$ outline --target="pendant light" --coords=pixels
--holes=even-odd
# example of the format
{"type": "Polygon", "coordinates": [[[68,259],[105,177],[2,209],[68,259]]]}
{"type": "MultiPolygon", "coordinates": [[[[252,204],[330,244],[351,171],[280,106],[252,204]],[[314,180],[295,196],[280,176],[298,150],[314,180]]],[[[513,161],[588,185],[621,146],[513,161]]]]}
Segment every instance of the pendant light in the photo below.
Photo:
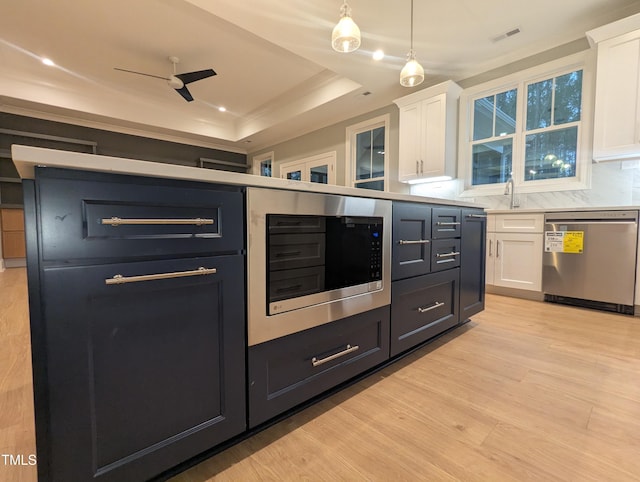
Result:
{"type": "Polygon", "coordinates": [[[415,57],[415,52],[413,48],[413,0],[411,0],[411,26],[410,30],[411,34],[411,40],[410,49],[407,58],[407,62],[401,71],[400,76],[400,85],[407,87],[411,87],[416,86],[423,82],[424,78],[424,69],[417,61],[415,57]]]}
{"type": "Polygon", "coordinates": [[[334,28],[332,34],[332,46],[335,51],[346,53],[357,50],[361,42],[361,37],[360,30],[351,17],[351,10],[345,0],[340,10],[340,19],[338,23],[334,28]]]}

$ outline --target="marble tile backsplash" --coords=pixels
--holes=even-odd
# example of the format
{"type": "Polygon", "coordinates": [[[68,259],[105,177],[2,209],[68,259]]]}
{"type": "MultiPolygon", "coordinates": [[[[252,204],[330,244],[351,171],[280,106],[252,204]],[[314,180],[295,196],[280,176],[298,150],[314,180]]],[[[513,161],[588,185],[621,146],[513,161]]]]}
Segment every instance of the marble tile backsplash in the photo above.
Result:
{"type": "MultiPolygon", "coordinates": [[[[525,194],[516,192],[516,197],[519,201],[520,208],[535,209],[586,207],[640,206],[640,164],[636,161],[597,163],[592,164],[592,189],[569,191],[557,191],[525,194]]],[[[411,186],[411,194],[444,199],[449,199],[476,203],[489,209],[509,209],[510,197],[505,195],[480,196],[473,198],[459,196],[464,187],[462,179],[432,184],[419,184],[411,186]]]]}

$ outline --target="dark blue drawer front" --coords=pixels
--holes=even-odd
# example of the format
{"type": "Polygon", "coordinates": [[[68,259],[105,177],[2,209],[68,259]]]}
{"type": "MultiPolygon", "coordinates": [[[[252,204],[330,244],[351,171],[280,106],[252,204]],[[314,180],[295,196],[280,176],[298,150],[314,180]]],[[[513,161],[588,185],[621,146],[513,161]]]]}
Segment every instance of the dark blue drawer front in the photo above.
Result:
{"type": "Polygon", "coordinates": [[[389,325],[390,307],[386,306],[257,345],[249,347],[248,356],[249,391],[249,427],[252,428],[381,363],[389,358],[389,325]]]}
{"type": "Polygon", "coordinates": [[[431,262],[431,271],[433,272],[445,270],[458,267],[460,266],[461,250],[461,246],[460,239],[440,239],[432,241],[432,249],[431,253],[432,257],[431,262]]]}
{"type": "Polygon", "coordinates": [[[158,257],[170,255],[183,255],[194,256],[237,252],[243,249],[244,229],[243,193],[236,191],[228,191],[196,187],[190,182],[174,182],[175,186],[121,182],[122,176],[105,175],[103,181],[88,181],[51,177],[46,174],[39,181],[37,194],[41,208],[41,230],[42,256],[45,261],[106,258],[110,259],[158,257]]]}
{"type": "Polygon", "coordinates": [[[432,239],[436,239],[460,237],[461,233],[461,209],[448,207],[434,207],[432,213],[432,239]]]}
{"type": "Polygon", "coordinates": [[[392,286],[391,332],[390,353],[392,357],[429,339],[458,324],[459,318],[459,269],[452,269],[444,271],[394,282],[392,286]]]}

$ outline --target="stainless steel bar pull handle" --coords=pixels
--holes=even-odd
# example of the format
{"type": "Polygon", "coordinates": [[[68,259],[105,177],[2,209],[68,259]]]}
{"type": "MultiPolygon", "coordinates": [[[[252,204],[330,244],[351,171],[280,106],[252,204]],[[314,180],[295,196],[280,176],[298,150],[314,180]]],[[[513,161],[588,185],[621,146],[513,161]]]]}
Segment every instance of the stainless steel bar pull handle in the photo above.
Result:
{"type": "Polygon", "coordinates": [[[420,161],[416,160],[416,174],[419,174],[419,162],[420,161]]]}
{"type": "Polygon", "coordinates": [[[456,256],[460,254],[460,252],[452,251],[453,252],[445,253],[437,253],[436,256],[438,258],[444,258],[449,257],[456,256]]]}
{"type": "Polygon", "coordinates": [[[199,225],[211,225],[215,223],[213,219],[200,218],[186,219],[153,219],[131,218],[126,218],[112,217],[110,218],[101,218],[101,224],[105,225],[117,226],[122,225],[199,225]]]}
{"type": "Polygon", "coordinates": [[[492,240],[489,240],[489,256],[490,256],[494,255],[492,253],[492,240]]]}
{"type": "Polygon", "coordinates": [[[186,271],[154,274],[133,276],[126,277],[119,274],[114,275],[112,278],[105,279],[105,284],[108,285],[121,284],[146,281],[158,280],[193,276],[214,274],[218,271],[214,268],[209,268],[199,267],[198,269],[186,271]]]}
{"type": "Polygon", "coordinates": [[[432,310],[436,309],[442,306],[444,306],[445,303],[441,302],[435,302],[435,304],[431,306],[425,308],[419,307],[417,309],[419,313],[423,313],[428,312],[432,310]]]}
{"type": "Polygon", "coordinates": [[[421,244],[425,244],[430,243],[430,240],[425,240],[422,239],[418,240],[400,240],[397,242],[401,245],[408,245],[421,244]]]}
{"type": "Polygon", "coordinates": [[[487,215],[473,214],[468,214],[467,217],[470,218],[483,218],[481,219],[487,218],[487,215]]]}
{"type": "Polygon", "coordinates": [[[339,352],[321,359],[314,357],[311,360],[313,367],[316,367],[336,359],[358,350],[360,346],[347,344],[345,349],[339,352]]]}
{"type": "Polygon", "coordinates": [[[421,167],[420,172],[422,173],[420,174],[424,174],[424,161],[422,160],[420,161],[421,167]]]}
{"type": "Polygon", "coordinates": [[[279,258],[284,257],[298,256],[302,254],[302,252],[300,251],[290,251],[286,252],[280,252],[275,254],[275,257],[279,258]]]}
{"type": "Polygon", "coordinates": [[[496,258],[499,258],[500,253],[499,252],[500,242],[498,239],[496,242],[496,258]]]}
{"type": "Polygon", "coordinates": [[[462,224],[459,222],[437,222],[436,224],[439,226],[456,226],[462,224]]]}

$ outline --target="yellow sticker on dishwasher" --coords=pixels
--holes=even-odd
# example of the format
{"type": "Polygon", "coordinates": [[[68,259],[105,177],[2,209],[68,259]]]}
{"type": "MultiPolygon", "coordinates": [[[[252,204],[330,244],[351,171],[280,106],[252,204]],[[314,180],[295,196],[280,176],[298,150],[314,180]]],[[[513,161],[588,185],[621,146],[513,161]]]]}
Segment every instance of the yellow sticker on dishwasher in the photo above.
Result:
{"type": "Polygon", "coordinates": [[[545,231],[545,251],[549,252],[570,253],[579,254],[583,253],[584,245],[584,231],[545,231]]]}
{"type": "Polygon", "coordinates": [[[584,248],[584,231],[566,231],[564,236],[563,245],[563,253],[582,253],[584,248]]]}

